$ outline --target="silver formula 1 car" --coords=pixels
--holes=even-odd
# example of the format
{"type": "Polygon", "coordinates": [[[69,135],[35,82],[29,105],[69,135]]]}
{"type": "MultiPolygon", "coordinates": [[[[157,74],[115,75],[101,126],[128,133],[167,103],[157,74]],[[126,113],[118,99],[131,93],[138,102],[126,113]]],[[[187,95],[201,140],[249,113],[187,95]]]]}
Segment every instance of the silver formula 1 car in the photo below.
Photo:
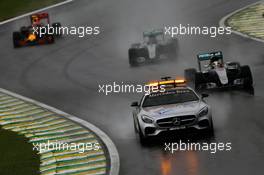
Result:
{"type": "Polygon", "coordinates": [[[198,130],[202,130],[208,132],[209,134],[213,134],[213,125],[211,107],[202,99],[208,96],[207,94],[202,94],[202,97],[198,96],[194,90],[187,86],[180,80],[166,80],[158,82],[160,87],[160,85],[165,86],[169,85],[169,88],[150,93],[143,96],[140,102],[134,102],[130,105],[136,109],[133,112],[133,118],[134,122],[135,130],[139,135],[140,141],[143,142],[148,138],[152,136],[156,136],[163,132],[179,130],[184,130],[189,128],[193,128],[198,130]]]}
{"type": "Polygon", "coordinates": [[[248,91],[253,94],[254,93],[253,82],[252,74],[249,66],[245,65],[241,66],[239,62],[224,62],[222,52],[218,51],[219,52],[214,52],[202,54],[197,55],[198,61],[198,66],[199,70],[198,71],[194,68],[188,69],[185,70],[185,77],[188,82],[193,82],[196,90],[210,89],[221,88],[229,88],[240,87],[248,91]]]}
{"type": "Polygon", "coordinates": [[[171,39],[165,38],[163,30],[152,30],[154,31],[144,32],[143,35],[143,41],[142,43],[138,43],[132,44],[128,52],[129,60],[129,64],[132,66],[136,66],[142,63],[150,61],[158,60],[164,58],[168,58],[172,59],[176,57],[177,45],[177,40],[175,39],[171,39]]]}

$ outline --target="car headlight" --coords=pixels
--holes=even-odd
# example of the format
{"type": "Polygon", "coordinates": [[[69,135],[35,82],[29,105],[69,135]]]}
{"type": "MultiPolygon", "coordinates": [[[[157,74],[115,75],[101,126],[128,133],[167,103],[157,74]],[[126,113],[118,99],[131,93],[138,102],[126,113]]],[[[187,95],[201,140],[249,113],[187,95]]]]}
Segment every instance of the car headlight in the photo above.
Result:
{"type": "Polygon", "coordinates": [[[208,107],[205,107],[199,112],[198,117],[201,117],[207,115],[209,110],[208,107]]]}
{"type": "Polygon", "coordinates": [[[150,117],[146,115],[142,115],[141,117],[143,121],[143,122],[151,124],[149,123],[153,123],[154,120],[150,117]]]}

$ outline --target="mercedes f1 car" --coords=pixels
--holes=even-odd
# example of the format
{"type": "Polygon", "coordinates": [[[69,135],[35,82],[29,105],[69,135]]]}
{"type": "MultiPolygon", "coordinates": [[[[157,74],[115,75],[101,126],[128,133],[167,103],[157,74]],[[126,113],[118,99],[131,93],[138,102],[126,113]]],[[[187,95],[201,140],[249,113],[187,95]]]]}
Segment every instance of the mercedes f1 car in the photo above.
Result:
{"type": "Polygon", "coordinates": [[[234,87],[241,87],[254,93],[253,88],[253,80],[251,71],[248,65],[242,65],[238,62],[223,62],[223,55],[221,51],[217,51],[219,52],[214,52],[202,54],[197,55],[198,62],[198,66],[199,70],[198,71],[194,68],[188,69],[185,70],[185,77],[187,81],[191,81],[194,85],[196,90],[209,89],[215,88],[234,87]]]}
{"type": "Polygon", "coordinates": [[[138,43],[132,44],[128,52],[129,58],[129,64],[132,66],[136,66],[142,63],[149,61],[153,61],[159,59],[166,58],[170,58],[172,59],[176,57],[177,44],[177,40],[175,39],[169,39],[165,38],[163,30],[154,30],[147,32],[143,32],[143,41],[142,43],[138,43]]]}
{"type": "Polygon", "coordinates": [[[186,85],[185,80],[181,80],[177,79],[175,80],[166,78],[162,81],[151,83],[151,87],[152,86],[164,87],[159,89],[161,90],[151,92],[143,96],[140,102],[134,102],[130,105],[136,109],[133,112],[133,118],[134,122],[135,130],[138,134],[141,142],[143,142],[147,139],[153,136],[156,136],[162,133],[170,131],[174,131],[185,130],[191,128],[202,131],[206,131],[207,134],[212,135],[213,133],[213,125],[211,107],[202,99],[209,96],[207,94],[203,94],[200,96],[192,89],[186,85]]]}
{"type": "Polygon", "coordinates": [[[52,23],[52,25],[50,25],[49,13],[39,13],[37,14],[30,15],[30,19],[31,25],[29,26],[24,26],[20,28],[20,31],[17,31],[13,32],[13,42],[14,48],[18,48],[18,47],[34,45],[50,44],[55,42],[55,36],[60,36],[55,33],[50,32],[46,32],[44,35],[40,35],[40,30],[44,28],[48,28],[48,26],[52,26],[53,30],[57,31],[59,31],[55,29],[61,27],[61,23],[52,23]],[[53,34],[48,34],[51,33],[53,34]]]}

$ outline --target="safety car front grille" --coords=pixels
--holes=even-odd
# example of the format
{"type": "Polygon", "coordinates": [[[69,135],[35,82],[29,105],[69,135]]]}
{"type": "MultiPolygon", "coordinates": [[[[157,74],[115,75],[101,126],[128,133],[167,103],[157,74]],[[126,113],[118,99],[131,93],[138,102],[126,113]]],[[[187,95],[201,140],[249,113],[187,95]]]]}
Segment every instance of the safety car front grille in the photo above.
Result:
{"type": "Polygon", "coordinates": [[[193,124],[196,118],[196,116],[194,115],[187,115],[183,116],[179,116],[167,118],[157,120],[157,125],[160,127],[165,128],[169,128],[179,126],[184,126],[193,124]]]}

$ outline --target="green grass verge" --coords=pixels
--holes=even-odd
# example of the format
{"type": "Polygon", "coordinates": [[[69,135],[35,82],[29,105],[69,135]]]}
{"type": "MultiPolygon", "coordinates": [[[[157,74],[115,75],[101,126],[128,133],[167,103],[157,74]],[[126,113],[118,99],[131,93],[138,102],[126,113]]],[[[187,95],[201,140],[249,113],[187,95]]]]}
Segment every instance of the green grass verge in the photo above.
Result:
{"type": "Polygon", "coordinates": [[[65,0],[0,0],[0,21],[2,21],[19,15],[35,10],[39,9],[43,7],[63,1],[65,0]]]}
{"type": "Polygon", "coordinates": [[[0,130],[0,174],[3,175],[35,175],[39,174],[40,158],[36,151],[35,153],[33,150],[33,145],[29,143],[28,142],[25,138],[26,137],[21,136],[16,133],[9,131],[1,129],[0,130]]]}
{"type": "Polygon", "coordinates": [[[262,15],[263,15],[264,9],[264,3],[258,3],[236,13],[227,19],[226,24],[231,27],[232,27],[233,30],[237,31],[252,37],[264,40],[264,19],[262,15]]]}

